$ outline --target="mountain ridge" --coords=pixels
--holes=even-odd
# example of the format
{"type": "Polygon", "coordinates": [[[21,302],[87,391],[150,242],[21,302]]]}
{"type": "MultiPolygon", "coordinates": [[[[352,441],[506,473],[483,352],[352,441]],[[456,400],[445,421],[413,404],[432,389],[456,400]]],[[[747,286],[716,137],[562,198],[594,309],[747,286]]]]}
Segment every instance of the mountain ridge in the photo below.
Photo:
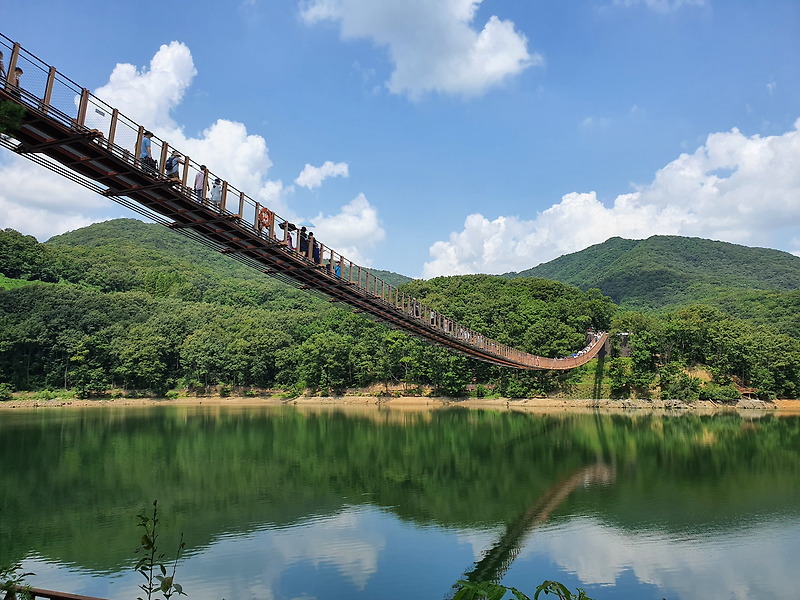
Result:
{"type": "Polygon", "coordinates": [[[643,240],[632,240],[616,237],[578,252],[565,255],[527,270],[502,274],[505,278],[526,277],[542,277],[574,285],[584,290],[596,288],[624,308],[656,310],[711,300],[722,291],[792,292],[800,289],[800,257],[778,250],[751,247],[699,238],[676,236],[652,236],[643,240]]]}

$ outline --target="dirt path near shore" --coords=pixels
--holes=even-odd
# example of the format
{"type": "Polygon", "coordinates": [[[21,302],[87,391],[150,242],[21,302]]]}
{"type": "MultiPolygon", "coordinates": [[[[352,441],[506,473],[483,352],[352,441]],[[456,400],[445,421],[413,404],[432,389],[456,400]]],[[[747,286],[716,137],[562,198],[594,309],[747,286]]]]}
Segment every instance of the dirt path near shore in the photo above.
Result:
{"type": "Polygon", "coordinates": [[[611,400],[590,400],[555,398],[513,399],[459,399],[411,396],[401,397],[350,396],[332,397],[300,397],[288,400],[277,397],[231,397],[205,396],[173,399],[129,398],[88,400],[70,399],[37,400],[28,398],[22,399],[17,398],[0,403],[0,410],[27,409],[139,406],[272,406],[289,405],[301,407],[362,407],[373,406],[390,409],[415,410],[429,410],[450,407],[461,407],[473,409],[512,410],[543,413],[609,411],[614,412],[638,411],[681,412],[698,412],[703,413],[729,411],[757,414],[768,412],[779,416],[800,415],[800,400],[777,400],[773,402],[746,400],[728,404],[709,402],[684,403],[675,401],[611,400]]]}

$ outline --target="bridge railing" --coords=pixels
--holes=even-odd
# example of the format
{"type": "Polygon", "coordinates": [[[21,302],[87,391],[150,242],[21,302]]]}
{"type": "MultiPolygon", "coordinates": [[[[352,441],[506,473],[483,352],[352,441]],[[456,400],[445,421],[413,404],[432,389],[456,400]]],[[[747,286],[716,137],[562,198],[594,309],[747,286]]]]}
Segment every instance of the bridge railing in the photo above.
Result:
{"type": "MultiPolygon", "coordinates": [[[[195,178],[200,171],[205,173],[206,181],[201,200],[206,210],[217,212],[221,217],[234,219],[255,236],[280,245],[288,252],[318,268],[332,278],[347,283],[372,300],[377,300],[416,321],[418,325],[488,353],[523,366],[547,368],[569,368],[583,362],[575,357],[560,359],[547,359],[523,352],[486,337],[437,312],[382,280],[366,268],[354,263],[319,240],[318,255],[310,243],[308,250],[301,254],[299,247],[299,231],[290,231],[294,225],[188,156],[155,135],[151,136],[151,155],[157,164],[154,171],[139,159],[146,129],[42,61],[0,33],[0,49],[3,53],[6,72],[5,90],[13,89],[21,102],[81,135],[88,133],[97,144],[133,168],[142,170],[154,180],[167,180],[164,163],[175,149],[183,159],[174,187],[192,200],[195,178]],[[218,205],[210,203],[209,190],[212,182],[219,177],[222,183],[221,201],[218,205]],[[11,83],[15,66],[23,69],[19,89],[11,83]]],[[[113,189],[108,195],[114,197],[113,189]]]]}

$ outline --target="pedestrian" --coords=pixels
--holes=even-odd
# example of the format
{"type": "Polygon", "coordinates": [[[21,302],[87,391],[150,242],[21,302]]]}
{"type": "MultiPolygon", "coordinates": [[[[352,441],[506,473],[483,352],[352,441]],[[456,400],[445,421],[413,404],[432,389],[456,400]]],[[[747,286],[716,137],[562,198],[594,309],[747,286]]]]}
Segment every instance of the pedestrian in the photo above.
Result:
{"type": "Polygon", "coordinates": [[[222,186],[220,178],[215,178],[214,182],[211,189],[210,196],[211,202],[214,208],[219,209],[221,204],[222,192],[222,186]]]}
{"type": "Polygon", "coordinates": [[[152,158],[151,149],[151,139],[153,134],[148,130],[146,130],[143,135],[140,153],[140,164],[147,170],[155,170],[156,166],[156,161],[152,158]]]}
{"type": "Polygon", "coordinates": [[[309,232],[308,234],[307,249],[306,256],[308,256],[308,250],[310,250],[312,261],[313,259],[313,253],[314,247],[316,244],[313,232],[309,232]]]}
{"type": "Polygon", "coordinates": [[[296,225],[287,221],[283,221],[278,227],[284,230],[284,242],[285,240],[290,251],[294,251],[295,247],[291,233],[292,232],[297,230],[296,225]]]}
{"type": "Polygon", "coordinates": [[[3,61],[3,54],[1,50],[0,53],[0,80],[5,79],[6,74],[5,69],[5,67],[3,61]]]}
{"type": "Polygon", "coordinates": [[[309,232],[309,243],[312,248],[312,259],[315,264],[321,264],[321,249],[319,244],[314,238],[313,232],[309,232]]]}
{"type": "Polygon", "coordinates": [[[194,185],[194,190],[196,199],[199,203],[203,203],[208,186],[207,175],[207,167],[201,164],[200,169],[196,175],[194,185]]]}
{"type": "Polygon", "coordinates": [[[20,85],[20,78],[24,71],[19,67],[15,67],[14,75],[11,78],[11,82],[13,86],[9,91],[10,95],[18,100],[22,99],[21,98],[20,85]]]}
{"type": "Polygon", "coordinates": [[[309,243],[308,236],[306,232],[307,230],[305,226],[302,226],[299,233],[298,240],[298,250],[303,256],[307,256],[309,243]]]}
{"type": "Polygon", "coordinates": [[[179,169],[180,165],[184,162],[182,157],[177,150],[173,150],[171,157],[167,160],[165,165],[166,169],[166,176],[170,179],[180,180],[179,169]]]}

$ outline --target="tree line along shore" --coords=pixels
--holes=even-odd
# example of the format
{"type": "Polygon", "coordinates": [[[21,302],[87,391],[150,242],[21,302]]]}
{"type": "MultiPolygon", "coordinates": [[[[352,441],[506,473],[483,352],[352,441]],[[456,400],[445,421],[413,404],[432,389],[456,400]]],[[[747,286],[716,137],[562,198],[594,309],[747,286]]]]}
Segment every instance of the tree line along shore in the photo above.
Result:
{"type": "MultiPolygon", "coordinates": [[[[741,290],[741,304],[727,309],[735,290],[720,284],[718,298],[710,297],[708,282],[685,288],[686,305],[644,309],[605,294],[601,288],[588,289],[542,277],[472,275],[413,281],[399,274],[381,273],[381,277],[438,311],[479,332],[527,352],[550,357],[566,356],[585,347],[587,330],[610,331],[611,353],[569,372],[525,371],[491,366],[425,343],[310,294],[269,278],[159,226],[126,219],[97,224],[42,243],[8,228],[0,233],[0,399],[26,393],[41,401],[54,400],[55,390],[70,390],[74,398],[180,397],[209,394],[256,396],[266,389],[280,389],[288,399],[306,394],[337,395],[348,389],[385,389],[388,397],[422,389],[434,396],[481,399],[553,398],[736,403],[741,398],[766,401],[797,398],[800,387],[800,352],[795,321],[785,315],[799,300],[796,290],[741,290]],[[691,297],[692,288],[703,297],[691,297]]],[[[640,266],[650,279],[657,271],[640,266]]]]}

